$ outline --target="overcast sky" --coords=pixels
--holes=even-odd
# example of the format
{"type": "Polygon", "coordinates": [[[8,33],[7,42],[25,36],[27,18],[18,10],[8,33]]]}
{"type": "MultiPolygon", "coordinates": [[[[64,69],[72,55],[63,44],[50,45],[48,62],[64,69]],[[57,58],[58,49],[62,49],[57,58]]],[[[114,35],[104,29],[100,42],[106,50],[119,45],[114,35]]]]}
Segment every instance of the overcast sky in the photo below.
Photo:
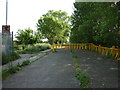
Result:
{"type": "MultiPolygon", "coordinates": [[[[11,27],[11,31],[13,31],[15,35],[15,32],[19,29],[24,29],[29,27],[34,30],[38,29],[36,27],[37,20],[44,14],[47,13],[48,10],[60,10],[65,11],[69,14],[67,15],[71,15],[73,11],[73,3],[76,1],[74,0],[8,0],[8,25],[12,26],[11,27]]],[[[6,0],[0,0],[0,27],[1,25],[0,30],[2,30],[2,25],[5,25],[6,23],[6,0]]]]}

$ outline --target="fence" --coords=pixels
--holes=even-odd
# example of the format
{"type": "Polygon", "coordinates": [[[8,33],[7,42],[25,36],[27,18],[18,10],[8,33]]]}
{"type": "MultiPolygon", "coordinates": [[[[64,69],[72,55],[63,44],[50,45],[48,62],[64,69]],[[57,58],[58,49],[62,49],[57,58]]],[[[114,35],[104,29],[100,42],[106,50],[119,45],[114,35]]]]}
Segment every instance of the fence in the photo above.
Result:
{"type": "Polygon", "coordinates": [[[117,59],[118,61],[120,58],[120,49],[116,49],[115,46],[110,47],[112,48],[103,47],[99,45],[100,46],[95,45],[92,43],[83,43],[79,44],[53,44],[52,47],[53,52],[54,50],[63,48],[68,49],[72,48],[75,49],[83,49],[88,50],[95,51],[103,55],[108,55],[113,57],[117,59]]]}
{"type": "Polygon", "coordinates": [[[2,33],[2,53],[6,55],[12,55],[13,53],[13,32],[9,33],[11,34],[6,33],[2,33]]]}

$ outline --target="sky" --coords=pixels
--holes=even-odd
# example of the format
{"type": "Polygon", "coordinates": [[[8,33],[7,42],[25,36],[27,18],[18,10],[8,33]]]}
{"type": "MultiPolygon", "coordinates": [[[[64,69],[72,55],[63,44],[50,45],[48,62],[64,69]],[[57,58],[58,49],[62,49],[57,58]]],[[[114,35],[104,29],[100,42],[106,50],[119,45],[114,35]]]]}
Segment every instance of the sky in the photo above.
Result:
{"type": "MultiPolygon", "coordinates": [[[[14,31],[13,32],[15,36],[15,32],[16,33],[18,29],[25,29],[30,27],[30,28],[34,30],[38,29],[36,28],[36,24],[38,20],[43,14],[47,13],[48,10],[59,10],[66,11],[70,16],[73,12],[73,7],[74,9],[73,2],[74,4],[75,0],[8,0],[8,25],[10,25],[10,31],[14,31]]],[[[0,0],[0,14],[1,12],[0,17],[0,30],[2,30],[2,25],[5,25],[6,23],[6,0],[0,0]]]]}

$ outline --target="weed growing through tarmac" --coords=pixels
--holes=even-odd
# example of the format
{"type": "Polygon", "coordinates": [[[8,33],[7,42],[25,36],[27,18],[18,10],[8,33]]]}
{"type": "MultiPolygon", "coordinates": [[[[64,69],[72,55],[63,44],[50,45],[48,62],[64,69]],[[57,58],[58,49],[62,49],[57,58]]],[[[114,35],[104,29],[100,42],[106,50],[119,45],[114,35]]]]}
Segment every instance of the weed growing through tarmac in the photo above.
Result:
{"type": "Polygon", "coordinates": [[[85,72],[76,72],[76,73],[75,77],[79,80],[79,84],[81,88],[88,88],[90,80],[89,75],[85,72]]]}
{"type": "Polygon", "coordinates": [[[89,75],[85,72],[82,72],[79,65],[78,61],[77,56],[75,53],[73,48],[71,47],[70,51],[71,51],[74,63],[75,68],[77,72],[76,71],[75,77],[79,80],[79,84],[81,88],[86,89],[89,87],[90,79],[89,75]]]}

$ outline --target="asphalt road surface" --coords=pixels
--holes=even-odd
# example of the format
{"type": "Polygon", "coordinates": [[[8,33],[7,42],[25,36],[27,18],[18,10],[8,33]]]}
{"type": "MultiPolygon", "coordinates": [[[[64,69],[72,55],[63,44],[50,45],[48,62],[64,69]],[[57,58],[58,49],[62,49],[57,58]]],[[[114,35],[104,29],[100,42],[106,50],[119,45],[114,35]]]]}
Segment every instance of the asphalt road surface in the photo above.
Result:
{"type": "Polygon", "coordinates": [[[54,53],[50,53],[50,54],[35,62],[28,66],[27,66],[22,70],[9,77],[9,78],[3,81],[3,88],[79,88],[78,80],[76,80],[75,75],[75,69],[73,65],[73,61],[69,50],[58,50],[58,52],[54,53]]]}
{"type": "MultiPolygon", "coordinates": [[[[79,82],[75,77],[75,70],[72,57],[70,52],[71,51],[62,49],[63,50],[58,50],[58,52],[54,53],[51,52],[50,54],[27,66],[23,69],[20,71],[11,76],[7,79],[3,81],[3,88],[79,88],[79,82]]],[[[102,55],[95,52],[88,51],[84,50],[75,50],[76,54],[77,54],[81,70],[88,73],[91,79],[90,86],[90,88],[118,88],[118,65],[117,61],[107,58],[105,57],[107,56],[102,56],[102,55]]]]}

